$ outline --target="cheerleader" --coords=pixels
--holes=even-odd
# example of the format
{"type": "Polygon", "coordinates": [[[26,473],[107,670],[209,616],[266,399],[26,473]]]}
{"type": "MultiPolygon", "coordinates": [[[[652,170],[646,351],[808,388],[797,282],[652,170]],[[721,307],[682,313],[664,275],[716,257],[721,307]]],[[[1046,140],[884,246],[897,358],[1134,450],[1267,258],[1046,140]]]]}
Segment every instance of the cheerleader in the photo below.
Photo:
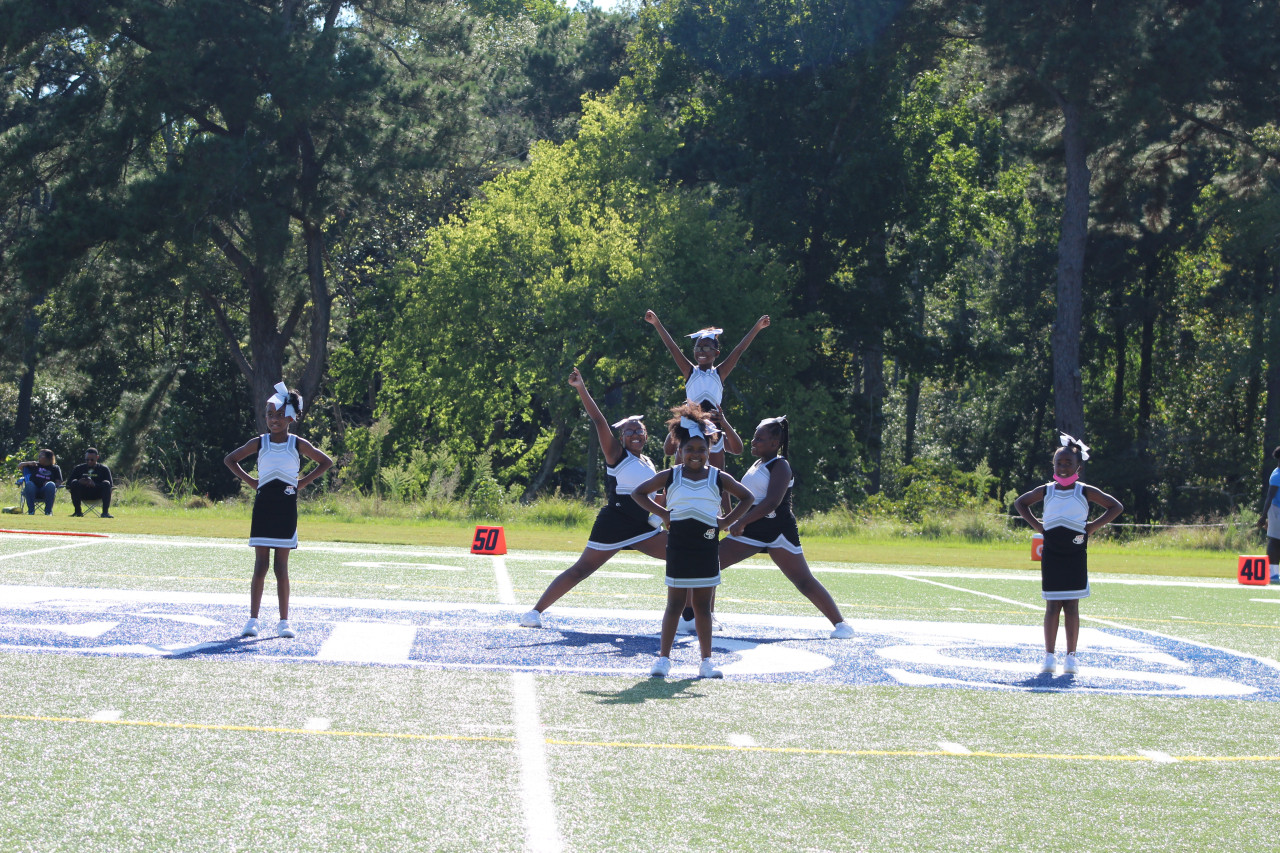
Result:
{"type": "Polygon", "coordinates": [[[752,493],[752,504],[748,512],[730,528],[729,534],[720,544],[719,555],[721,567],[726,568],[758,553],[766,552],[787,578],[834,626],[830,636],[834,639],[847,639],[853,636],[852,627],[846,622],[828,590],[813,576],[802,551],[792,504],[793,475],[787,459],[789,430],[786,416],[761,420],[749,444],[756,461],[740,481],[752,493]]]}
{"type": "Polygon", "coordinates": [[[639,508],[630,498],[635,487],[655,474],[656,468],[643,451],[649,437],[640,416],[633,415],[611,425],[618,430],[617,438],[588,391],[578,370],[574,368],[569,377],[569,384],[577,391],[594,426],[606,461],[608,503],[598,512],[586,547],[577,561],[553,580],[533,608],[521,617],[520,625],[540,629],[542,613],[621,550],[634,549],[660,560],[666,553],[667,535],[656,526],[661,522],[639,508]]]}
{"type": "Polygon", "coordinates": [[[275,552],[274,567],[279,603],[278,635],[287,638],[296,637],[296,631],[288,623],[288,604],[289,592],[288,563],[290,551],[298,547],[297,528],[297,493],[319,479],[333,464],[333,460],[306,440],[289,433],[289,427],[299,419],[303,408],[301,395],[277,382],[274,395],[267,400],[265,417],[268,433],[251,440],[225,457],[224,464],[242,481],[255,489],[249,544],[255,548],[255,564],[251,586],[250,617],[240,636],[253,637],[260,633],[258,618],[271,552],[275,552]],[[257,478],[250,476],[241,465],[242,461],[257,453],[257,478]],[[300,478],[301,456],[317,463],[316,467],[300,478]]]}
{"type": "Polygon", "coordinates": [[[691,591],[695,626],[701,654],[700,678],[720,678],[723,674],[711,664],[711,599],[714,588],[720,581],[717,531],[728,528],[750,509],[751,492],[731,476],[709,464],[710,440],[715,433],[711,422],[703,418],[700,408],[695,403],[686,403],[668,424],[677,437],[682,462],[658,473],[635,489],[631,497],[644,510],[659,516],[669,529],[666,553],[667,602],[662,621],[659,656],[651,669],[651,676],[664,677],[670,673],[670,654],[678,621],[687,596],[691,591]],[[723,491],[740,499],[738,505],[725,516],[718,515],[723,491]],[[666,506],[660,506],[648,495],[665,488],[666,506]]]}
{"type": "MultiPolygon", "coordinates": [[[[770,325],[769,315],[762,315],[724,361],[716,366],[715,361],[720,352],[718,337],[724,330],[716,328],[704,328],[688,336],[693,339],[693,361],[689,359],[672,338],[654,312],[650,310],[645,313],[644,320],[654,326],[676,363],[686,383],[685,391],[687,400],[699,404],[704,411],[719,410],[722,405],[724,383],[742,355],[760,331],[770,325]]],[[[740,438],[736,448],[720,439],[729,437],[727,433],[715,440],[710,449],[710,465],[723,468],[725,451],[736,454],[743,450],[740,438]]],[[[675,452],[675,441],[669,438],[664,451],[670,456],[675,452]]]]}
{"type": "Polygon", "coordinates": [[[1055,651],[1060,612],[1065,613],[1067,651],[1063,661],[1063,674],[1078,673],[1078,664],[1075,657],[1079,632],[1079,600],[1090,595],[1087,567],[1087,538],[1122,513],[1124,507],[1118,500],[1096,488],[1079,481],[1081,464],[1089,458],[1089,448],[1073,437],[1063,433],[1060,437],[1061,446],[1053,456],[1053,482],[1037,487],[1018,497],[1014,503],[1015,510],[1034,530],[1044,535],[1041,564],[1042,596],[1047,605],[1044,621],[1045,652],[1041,673],[1054,673],[1057,666],[1055,651]],[[1104,508],[1104,513],[1093,521],[1088,520],[1090,502],[1104,508]],[[1042,519],[1036,519],[1029,508],[1037,502],[1042,502],[1042,519]]]}
{"type": "MultiPolygon", "coordinates": [[[[1280,584],[1280,462],[1278,465],[1269,476],[1263,512],[1258,521],[1258,526],[1266,530],[1267,540],[1266,550],[1269,566],[1269,583],[1280,584]]],[[[1272,451],[1272,457],[1280,461],[1280,445],[1272,451]]]]}

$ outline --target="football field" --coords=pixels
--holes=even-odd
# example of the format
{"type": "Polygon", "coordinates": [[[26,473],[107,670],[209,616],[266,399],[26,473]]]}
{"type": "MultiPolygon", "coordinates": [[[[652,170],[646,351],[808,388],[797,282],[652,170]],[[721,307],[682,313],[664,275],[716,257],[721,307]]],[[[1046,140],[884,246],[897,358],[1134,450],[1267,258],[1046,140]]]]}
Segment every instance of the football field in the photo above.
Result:
{"type": "Polygon", "coordinates": [[[275,589],[269,576],[260,637],[242,640],[253,552],[240,542],[146,536],[92,538],[0,534],[0,850],[526,850],[543,851],[1154,850],[1280,850],[1280,587],[1245,587],[1223,580],[1095,574],[1083,616],[1079,675],[1040,674],[1043,605],[1036,571],[866,565],[852,546],[845,562],[813,565],[856,631],[854,640],[828,640],[829,624],[761,557],[727,570],[719,594],[714,656],[724,680],[698,681],[695,638],[678,636],[669,680],[649,679],[664,591],[660,562],[625,551],[545,614],[543,630],[519,628],[516,620],[576,554],[512,550],[503,557],[471,555],[464,549],[305,543],[291,558],[293,640],[275,637],[275,589]]]}

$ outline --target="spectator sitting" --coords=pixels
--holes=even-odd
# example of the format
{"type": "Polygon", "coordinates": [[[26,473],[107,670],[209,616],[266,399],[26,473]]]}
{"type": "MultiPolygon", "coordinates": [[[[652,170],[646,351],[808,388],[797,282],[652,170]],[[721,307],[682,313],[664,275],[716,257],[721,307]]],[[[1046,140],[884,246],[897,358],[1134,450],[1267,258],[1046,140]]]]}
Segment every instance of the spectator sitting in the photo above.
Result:
{"type": "Polygon", "coordinates": [[[23,495],[30,515],[35,515],[35,504],[38,497],[45,502],[45,515],[51,515],[57,487],[62,483],[63,477],[52,450],[46,448],[39,451],[38,460],[22,462],[19,467],[24,476],[23,495]]]}
{"type": "Polygon", "coordinates": [[[102,505],[101,518],[113,518],[109,512],[112,492],[112,476],[109,468],[99,463],[99,454],[95,448],[88,448],[85,453],[85,462],[75,467],[71,473],[66,486],[74,506],[73,517],[83,517],[81,502],[87,500],[100,499],[102,505]]]}

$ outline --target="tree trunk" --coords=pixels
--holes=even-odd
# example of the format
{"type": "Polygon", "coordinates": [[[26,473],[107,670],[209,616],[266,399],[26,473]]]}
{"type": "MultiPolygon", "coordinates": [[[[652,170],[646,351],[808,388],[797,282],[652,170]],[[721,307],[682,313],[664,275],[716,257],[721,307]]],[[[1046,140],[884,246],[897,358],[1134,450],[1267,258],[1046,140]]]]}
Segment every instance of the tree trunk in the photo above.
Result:
{"type": "Polygon", "coordinates": [[[1124,282],[1120,281],[1114,307],[1114,342],[1115,364],[1112,405],[1112,416],[1114,424],[1118,427],[1122,422],[1127,360],[1127,314],[1124,308],[1124,282]]]}
{"type": "Polygon", "coordinates": [[[1063,103],[1064,126],[1063,135],[1066,177],[1066,187],[1058,248],[1056,316],[1052,333],[1052,354],[1056,427],[1060,430],[1085,440],[1082,383],[1080,365],[1080,343],[1083,307],[1083,279],[1088,227],[1090,179],[1084,130],[1083,104],[1073,99],[1063,103]]]}
{"type": "Polygon", "coordinates": [[[33,390],[39,343],[40,321],[36,308],[39,302],[32,297],[28,302],[23,322],[23,371],[19,381],[17,407],[15,415],[14,438],[15,449],[28,439],[30,433],[33,390]]]}
{"type": "Polygon", "coordinates": [[[1270,295],[1263,303],[1264,314],[1267,320],[1266,367],[1265,379],[1266,395],[1266,412],[1262,438],[1264,460],[1262,470],[1262,499],[1265,499],[1269,472],[1278,463],[1270,455],[1280,444],[1280,265],[1276,265],[1271,272],[1272,282],[1270,295]]]}
{"type": "Polygon", "coordinates": [[[883,406],[885,394],[883,345],[880,339],[882,332],[874,343],[867,345],[860,354],[863,370],[863,387],[868,406],[868,417],[864,442],[867,449],[870,477],[869,492],[873,494],[878,493],[881,487],[882,470],[883,406]]]}
{"type": "Polygon", "coordinates": [[[542,466],[539,472],[530,482],[521,496],[521,503],[531,502],[538,492],[545,484],[554,471],[562,456],[564,448],[571,433],[570,425],[567,420],[561,420],[549,446],[542,466]]]}
{"type": "MultiPolygon", "coordinates": [[[[1156,324],[1158,310],[1155,300],[1155,284],[1149,274],[1143,282],[1142,323],[1139,363],[1138,390],[1138,408],[1135,441],[1139,470],[1144,475],[1150,471],[1149,451],[1153,365],[1156,324]]],[[[1139,521],[1145,521],[1150,518],[1150,487],[1140,487],[1135,490],[1134,518],[1139,521]]]]}

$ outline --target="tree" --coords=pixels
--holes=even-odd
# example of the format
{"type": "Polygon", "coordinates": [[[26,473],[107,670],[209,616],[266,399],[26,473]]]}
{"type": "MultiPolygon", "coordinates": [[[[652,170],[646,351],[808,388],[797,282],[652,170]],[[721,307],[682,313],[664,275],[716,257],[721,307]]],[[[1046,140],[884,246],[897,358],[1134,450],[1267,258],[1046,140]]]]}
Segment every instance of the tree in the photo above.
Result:
{"type": "Polygon", "coordinates": [[[473,95],[466,58],[467,24],[454,3],[423,3],[203,0],[166,5],[133,0],[104,3],[46,1],[0,6],[9,105],[17,89],[40,92],[6,113],[3,130],[8,142],[0,156],[7,198],[46,184],[60,203],[16,253],[18,263],[54,281],[57,269],[98,245],[118,244],[153,267],[168,266],[204,300],[246,382],[255,411],[284,370],[287,351],[303,324],[307,329],[296,383],[308,398],[320,389],[328,346],[331,303],[325,252],[346,216],[390,183],[448,161],[464,133],[473,95]],[[52,44],[63,45],[64,65],[89,69],[85,74],[63,73],[61,86],[41,82],[42,61],[52,44]],[[209,275],[211,252],[218,274],[209,275]]]}

